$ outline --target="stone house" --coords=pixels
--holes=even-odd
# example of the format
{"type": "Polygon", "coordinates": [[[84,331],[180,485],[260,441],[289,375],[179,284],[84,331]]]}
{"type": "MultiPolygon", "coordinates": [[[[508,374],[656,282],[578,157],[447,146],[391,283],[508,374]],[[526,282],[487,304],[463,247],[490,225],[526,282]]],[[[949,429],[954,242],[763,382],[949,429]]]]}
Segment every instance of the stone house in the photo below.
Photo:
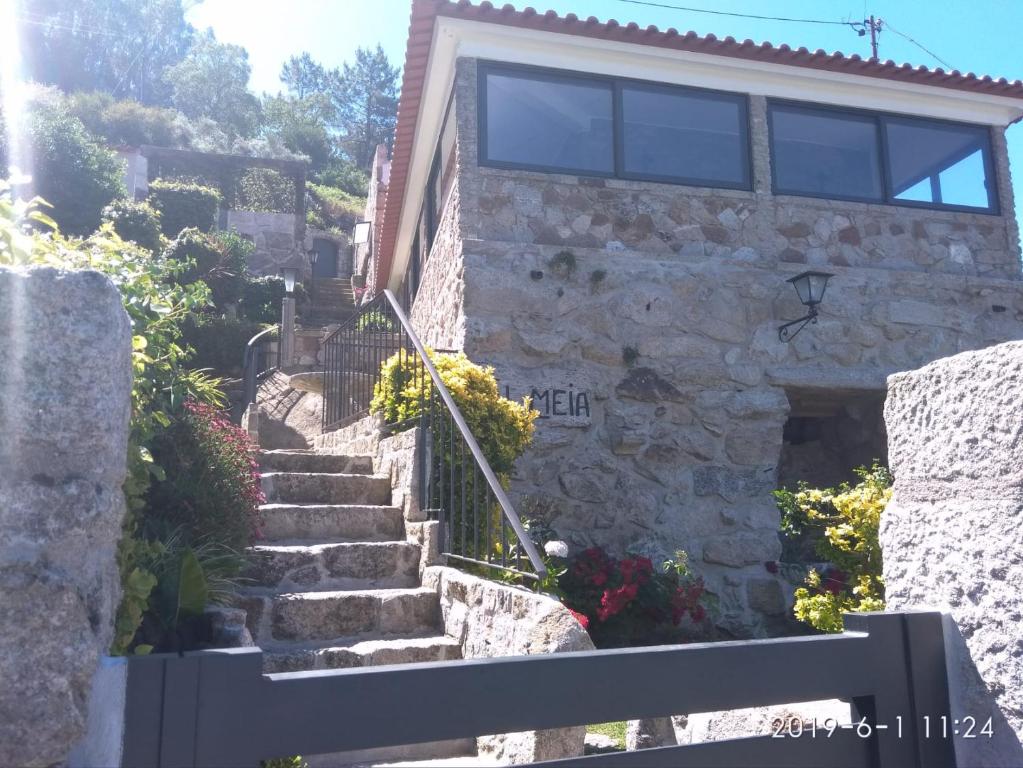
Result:
{"type": "Polygon", "coordinates": [[[887,375],[951,354],[1023,337],[1023,281],[1004,130],[1023,115],[1023,83],[842,56],[586,19],[441,0],[414,0],[394,151],[389,163],[375,163],[372,239],[364,269],[370,295],[388,287],[402,298],[425,342],[492,365],[510,397],[529,397],[541,413],[534,447],[519,463],[513,489],[521,512],[543,516],[571,544],[666,555],[682,547],[719,599],[722,627],[742,635],[773,631],[792,589],[764,566],[782,555],[772,489],[799,479],[832,484],[858,464],[886,458],[882,411],[887,375]],[[832,274],[817,320],[785,343],[778,327],[807,312],[787,280],[811,268],[832,274]]]}

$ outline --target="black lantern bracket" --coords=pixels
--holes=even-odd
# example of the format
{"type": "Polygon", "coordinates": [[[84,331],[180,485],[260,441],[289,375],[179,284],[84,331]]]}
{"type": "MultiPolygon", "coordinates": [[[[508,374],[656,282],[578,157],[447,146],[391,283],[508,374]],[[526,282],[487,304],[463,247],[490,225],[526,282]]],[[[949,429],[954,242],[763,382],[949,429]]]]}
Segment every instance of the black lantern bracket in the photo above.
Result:
{"type": "Polygon", "coordinates": [[[807,307],[807,314],[800,318],[781,325],[778,330],[779,340],[783,342],[790,342],[806,325],[818,323],[819,308],[824,296],[828,281],[833,275],[829,273],[814,271],[806,271],[788,280],[794,287],[803,305],[807,307]]]}

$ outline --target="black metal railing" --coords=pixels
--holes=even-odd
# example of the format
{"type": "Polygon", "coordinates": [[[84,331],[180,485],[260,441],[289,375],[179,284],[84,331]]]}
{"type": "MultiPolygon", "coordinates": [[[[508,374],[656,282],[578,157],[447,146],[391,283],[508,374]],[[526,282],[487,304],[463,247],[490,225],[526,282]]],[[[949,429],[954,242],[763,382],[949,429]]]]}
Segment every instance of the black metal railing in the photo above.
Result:
{"type": "Polygon", "coordinates": [[[259,383],[269,375],[280,368],[281,362],[281,348],[278,325],[274,325],[253,336],[246,345],[243,362],[245,393],[245,407],[255,402],[259,383]]]}
{"type": "Polygon", "coordinates": [[[386,362],[391,361],[390,375],[399,388],[408,393],[401,408],[383,415],[391,430],[419,427],[416,476],[420,509],[439,522],[439,550],[449,559],[514,573],[533,579],[546,575],[544,564],[506,493],[432,361],[429,352],[412,329],[412,325],[393,293],[387,289],[324,340],[324,388],[323,427],[325,432],[346,425],[368,413],[386,362]]]}

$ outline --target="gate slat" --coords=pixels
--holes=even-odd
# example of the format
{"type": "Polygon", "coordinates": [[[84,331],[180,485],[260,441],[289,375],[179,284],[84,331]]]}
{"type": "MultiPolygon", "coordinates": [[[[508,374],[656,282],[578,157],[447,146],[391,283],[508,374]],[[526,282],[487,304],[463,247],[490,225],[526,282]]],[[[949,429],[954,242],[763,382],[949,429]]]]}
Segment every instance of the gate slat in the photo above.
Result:
{"type": "Polygon", "coordinates": [[[759,768],[871,768],[870,742],[858,736],[853,731],[837,730],[830,738],[823,734],[813,737],[808,733],[798,738],[777,738],[763,736],[717,741],[688,745],[595,755],[532,764],[532,768],[603,768],[609,766],[616,768],[734,768],[738,766],[755,766],[759,768]]]}

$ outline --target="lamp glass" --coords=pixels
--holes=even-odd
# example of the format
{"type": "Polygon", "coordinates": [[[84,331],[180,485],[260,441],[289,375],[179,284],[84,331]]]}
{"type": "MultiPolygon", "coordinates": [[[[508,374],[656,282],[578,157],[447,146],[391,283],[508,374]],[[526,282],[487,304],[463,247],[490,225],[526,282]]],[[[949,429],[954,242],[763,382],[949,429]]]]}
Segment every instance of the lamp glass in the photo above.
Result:
{"type": "Polygon", "coordinates": [[[353,231],[352,240],[353,244],[358,245],[369,243],[371,228],[371,222],[367,221],[357,222],[353,231]]]}
{"type": "Polygon", "coordinates": [[[295,287],[297,272],[297,268],[283,268],[281,271],[285,284],[286,293],[290,294],[293,293],[295,287]]]}
{"type": "Polygon", "coordinates": [[[308,251],[309,260],[311,265],[315,265],[317,261],[319,255],[318,250],[314,249],[308,251]]]}
{"type": "Polygon", "coordinates": [[[801,302],[808,307],[820,304],[824,295],[828,281],[833,276],[829,273],[807,271],[789,280],[793,285],[801,302]]]}

